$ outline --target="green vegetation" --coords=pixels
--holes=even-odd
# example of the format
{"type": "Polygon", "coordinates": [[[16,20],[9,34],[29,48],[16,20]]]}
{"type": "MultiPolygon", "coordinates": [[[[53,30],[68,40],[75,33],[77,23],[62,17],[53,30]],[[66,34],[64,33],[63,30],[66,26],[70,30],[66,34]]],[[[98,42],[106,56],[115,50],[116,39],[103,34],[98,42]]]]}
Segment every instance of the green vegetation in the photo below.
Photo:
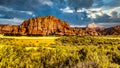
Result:
{"type": "Polygon", "coordinates": [[[93,37],[89,36],[82,37],[70,36],[68,37],[64,36],[59,38],[52,37],[44,38],[43,39],[35,37],[30,39],[30,37],[23,38],[19,39],[21,38],[9,37],[1,37],[0,40],[0,68],[119,68],[120,66],[120,40],[119,36],[97,36],[93,37]]]}
{"type": "Polygon", "coordinates": [[[77,46],[81,46],[86,45],[84,46],[97,45],[95,46],[104,45],[120,45],[120,37],[112,36],[105,36],[107,37],[103,36],[86,36],[82,37],[72,36],[66,37],[64,36],[56,40],[56,43],[60,45],[68,45],[77,46]]]}

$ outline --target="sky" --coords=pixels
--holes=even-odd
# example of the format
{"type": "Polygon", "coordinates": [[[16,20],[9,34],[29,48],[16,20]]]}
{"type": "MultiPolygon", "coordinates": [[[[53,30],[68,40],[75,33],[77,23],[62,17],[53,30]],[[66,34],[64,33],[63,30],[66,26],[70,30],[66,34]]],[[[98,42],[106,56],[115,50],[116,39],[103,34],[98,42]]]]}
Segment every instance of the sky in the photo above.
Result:
{"type": "Polygon", "coordinates": [[[84,26],[89,23],[91,22],[95,22],[96,25],[104,27],[109,27],[113,26],[120,25],[120,0],[0,0],[0,24],[9,24],[16,25],[20,24],[26,19],[27,19],[39,16],[47,16],[51,15],[63,20],[67,22],[72,26],[84,26]]]}

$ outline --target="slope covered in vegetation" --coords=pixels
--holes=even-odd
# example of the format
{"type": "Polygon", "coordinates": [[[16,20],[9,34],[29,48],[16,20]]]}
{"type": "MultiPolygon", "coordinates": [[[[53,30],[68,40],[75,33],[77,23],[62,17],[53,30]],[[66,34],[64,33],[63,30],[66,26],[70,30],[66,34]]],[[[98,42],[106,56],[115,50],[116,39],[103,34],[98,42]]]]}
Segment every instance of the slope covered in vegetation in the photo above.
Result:
{"type": "Polygon", "coordinates": [[[24,39],[6,38],[5,37],[0,39],[0,68],[9,68],[7,67],[20,68],[72,68],[70,67],[77,68],[75,67],[82,68],[103,68],[119,68],[120,66],[120,40],[119,36],[109,36],[108,38],[103,36],[97,37],[98,36],[94,37],[89,36],[85,37],[78,37],[74,36],[68,37],[63,36],[63,37],[55,39],[54,38],[52,42],[49,38],[47,42],[39,39],[34,39],[34,42],[33,39],[29,39],[25,41],[24,39]],[[17,43],[19,42],[25,43],[23,44],[17,43]],[[27,43],[27,42],[31,42],[32,43],[27,43]],[[49,45],[48,43],[49,41],[49,45]],[[15,42],[16,41],[18,42],[15,42]],[[51,42],[53,43],[50,43],[51,42]]]}

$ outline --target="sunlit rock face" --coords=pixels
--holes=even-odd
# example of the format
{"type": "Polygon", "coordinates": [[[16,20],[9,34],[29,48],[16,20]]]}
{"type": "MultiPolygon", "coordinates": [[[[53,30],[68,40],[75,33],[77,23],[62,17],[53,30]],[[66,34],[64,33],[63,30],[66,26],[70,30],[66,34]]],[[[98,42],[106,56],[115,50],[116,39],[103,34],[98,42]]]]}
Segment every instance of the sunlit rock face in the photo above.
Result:
{"type": "Polygon", "coordinates": [[[96,28],[97,27],[94,22],[89,23],[86,27],[89,28],[96,28]]]}
{"type": "Polygon", "coordinates": [[[20,26],[20,32],[19,30],[20,34],[24,35],[22,34],[33,35],[52,35],[56,34],[61,35],[73,34],[73,32],[70,27],[70,25],[66,22],[59,19],[53,16],[48,16],[44,17],[40,17],[32,18],[28,20],[25,20],[20,26]]]}
{"type": "Polygon", "coordinates": [[[0,25],[0,34],[8,34],[9,35],[14,34],[18,34],[19,30],[18,32],[19,28],[19,26],[17,25],[0,25]]]}
{"type": "Polygon", "coordinates": [[[53,16],[48,16],[44,17],[41,17],[31,18],[27,20],[25,20],[22,24],[18,25],[0,25],[0,34],[9,35],[31,35],[31,36],[35,35],[40,36],[55,35],[68,35],[66,36],[70,35],[83,36],[91,36],[106,35],[111,35],[115,34],[116,35],[120,35],[120,26],[113,27],[105,29],[100,27],[97,27],[93,22],[88,24],[86,27],[75,27],[77,28],[70,27],[70,25],[66,22],[59,19],[53,16]]]}
{"type": "Polygon", "coordinates": [[[28,20],[26,20],[21,24],[17,26],[9,25],[1,25],[0,28],[0,33],[9,35],[13,34],[11,35],[17,35],[15,34],[22,35],[40,35],[44,36],[49,35],[74,35],[74,33],[72,29],[68,23],[57,18],[53,16],[48,16],[44,17],[40,17],[32,18],[28,20]]]}

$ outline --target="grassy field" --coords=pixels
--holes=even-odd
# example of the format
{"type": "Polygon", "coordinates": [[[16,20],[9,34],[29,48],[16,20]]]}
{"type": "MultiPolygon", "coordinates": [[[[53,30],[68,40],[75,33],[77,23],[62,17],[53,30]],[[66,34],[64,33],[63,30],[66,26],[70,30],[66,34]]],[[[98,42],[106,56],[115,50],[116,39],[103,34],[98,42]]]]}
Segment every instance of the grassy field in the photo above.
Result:
{"type": "Polygon", "coordinates": [[[119,68],[120,66],[120,36],[88,36],[82,37],[70,36],[52,37],[28,37],[24,36],[20,37],[6,36],[2,36],[1,34],[0,39],[0,68],[119,68]]]}
{"type": "Polygon", "coordinates": [[[56,43],[55,42],[55,38],[56,39],[60,37],[34,37],[20,36],[21,37],[13,36],[1,36],[0,39],[0,45],[12,45],[25,46],[37,46],[43,44],[47,45],[52,44],[56,43]]]}

